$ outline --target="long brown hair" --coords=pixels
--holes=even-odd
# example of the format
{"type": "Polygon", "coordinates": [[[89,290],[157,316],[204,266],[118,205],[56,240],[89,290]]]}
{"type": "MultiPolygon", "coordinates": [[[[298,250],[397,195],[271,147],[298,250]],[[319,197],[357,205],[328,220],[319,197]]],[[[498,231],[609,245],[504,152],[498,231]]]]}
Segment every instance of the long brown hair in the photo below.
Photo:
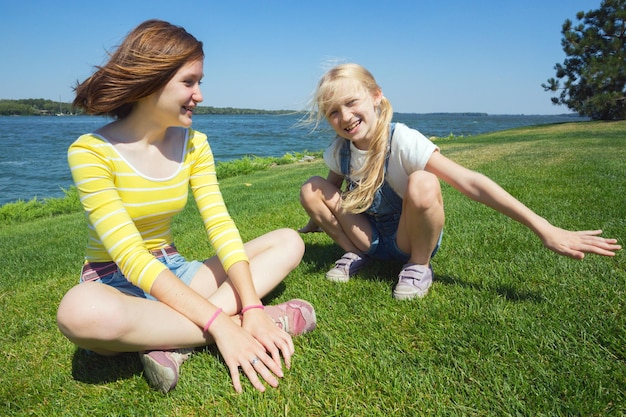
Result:
{"type": "MultiPolygon", "coordinates": [[[[343,193],[342,208],[350,212],[357,213],[363,212],[371,206],[376,190],[383,184],[385,172],[384,168],[388,147],[389,126],[393,116],[393,110],[391,104],[384,95],[377,109],[378,113],[377,123],[363,167],[351,175],[362,178],[358,182],[356,187],[343,193]]],[[[351,63],[337,66],[328,71],[321,79],[314,95],[310,117],[317,124],[327,116],[327,110],[339,99],[346,87],[361,88],[373,96],[381,92],[382,90],[370,72],[360,65],[351,63]]]]}
{"type": "Polygon", "coordinates": [[[94,115],[106,115],[119,119],[126,117],[132,111],[135,102],[150,95],[166,85],[178,70],[187,63],[204,57],[202,43],[181,27],[159,20],[149,20],[142,23],[129,33],[104,66],[97,66],[94,74],[75,87],[76,96],[73,103],[74,107],[83,109],[86,113],[94,115]]]}

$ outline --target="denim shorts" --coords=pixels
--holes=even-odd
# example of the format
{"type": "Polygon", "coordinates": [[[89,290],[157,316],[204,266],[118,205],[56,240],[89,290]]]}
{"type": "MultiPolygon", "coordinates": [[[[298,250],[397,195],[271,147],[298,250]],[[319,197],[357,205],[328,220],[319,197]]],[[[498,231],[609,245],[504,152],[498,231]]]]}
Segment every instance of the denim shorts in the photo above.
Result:
{"type": "MultiPolygon", "coordinates": [[[[106,263],[113,271],[100,276],[95,279],[84,279],[87,264],[83,267],[80,282],[99,282],[112,287],[126,294],[138,297],[153,300],[157,300],[139,287],[131,283],[121,272],[114,263],[106,263]]],[[[194,277],[202,265],[201,261],[187,261],[181,254],[176,253],[172,254],[165,254],[156,256],[157,260],[161,262],[183,282],[189,286],[194,277]]],[[[103,269],[107,269],[102,262],[103,269]]]]}
{"type": "MultiPolygon", "coordinates": [[[[397,260],[406,263],[410,259],[410,255],[399,248],[396,241],[397,233],[397,224],[395,225],[395,229],[391,230],[394,226],[393,222],[382,227],[387,230],[380,230],[382,223],[375,220],[370,216],[368,216],[372,230],[372,243],[366,254],[374,259],[381,260],[397,260]]],[[[437,244],[431,255],[431,258],[435,256],[441,244],[443,233],[443,229],[439,237],[437,244]]]]}

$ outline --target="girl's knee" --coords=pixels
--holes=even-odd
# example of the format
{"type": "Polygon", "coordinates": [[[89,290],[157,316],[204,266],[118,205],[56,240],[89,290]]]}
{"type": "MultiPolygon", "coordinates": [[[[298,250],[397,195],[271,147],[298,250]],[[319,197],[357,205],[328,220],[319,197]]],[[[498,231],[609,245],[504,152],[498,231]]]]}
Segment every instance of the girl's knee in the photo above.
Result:
{"type": "Polygon", "coordinates": [[[301,187],[300,196],[300,202],[305,209],[311,209],[313,210],[322,206],[323,205],[333,207],[339,203],[341,199],[341,190],[336,186],[324,178],[317,176],[313,176],[301,187]]]}
{"type": "Polygon", "coordinates": [[[312,176],[314,177],[310,177],[303,185],[302,188],[309,186],[310,187],[314,187],[314,188],[318,187],[322,184],[327,182],[327,180],[320,176],[312,176]]]}
{"type": "Polygon", "coordinates": [[[323,178],[319,176],[314,176],[310,178],[301,186],[301,193],[304,192],[304,193],[311,192],[322,187],[322,184],[327,181],[323,178]]]}
{"type": "Polygon", "coordinates": [[[308,179],[302,186],[300,190],[300,201],[304,206],[311,198],[315,198],[316,192],[322,188],[323,184],[326,180],[319,176],[315,176],[308,179]]]}
{"type": "Polygon", "coordinates": [[[292,229],[288,228],[284,228],[276,231],[278,241],[283,248],[284,248],[286,256],[293,259],[297,259],[296,266],[298,265],[304,254],[305,249],[305,245],[303,240],[298,232],[292,229]]]}
{"type": "Polygon", "coordinates": [[[414,204],[420,206],[428,206],[442,202],[440,181],[437,176],[425,171],[416,171],[409,176],[407,188],[405,192],[405,200],[411,201],[414,204]]]}
{"type": "Polygon", "coordinates": [[[82,283],[69,290],[60,302],[57,312],[57,324],[60,330],[67,338],[80,345],[81,340],[100,338],[107,338],[106,334],[119,332],[114,329],[124,322],[119,298],[121,294],[114,296],[107,291],[101,291],[104,284],[90,283],[82,283]]]}

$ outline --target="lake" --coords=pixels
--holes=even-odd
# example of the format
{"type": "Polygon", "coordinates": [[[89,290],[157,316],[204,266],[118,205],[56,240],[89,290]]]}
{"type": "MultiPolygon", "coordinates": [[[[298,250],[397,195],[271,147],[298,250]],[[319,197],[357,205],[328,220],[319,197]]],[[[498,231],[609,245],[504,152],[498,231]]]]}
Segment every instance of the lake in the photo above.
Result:
{"type": "MultiPolygon", "coordinates": [[[[67,148],[81,134],[93,131],[110,120],[103,117],[81,116],[46,117],[36,116],[10,117],[0,117],[0,144],[4,150],[0,153],[0,205],[19,200],[29,200],[35,197],[39,199],[64,196],[63,190],[73,185],[66,159],[67,148]]],[[[207,134],[217,162],[238,159],[246,155],[254,155],[262,157],[273,156],[280,157],[287,153],[324,150],[334,137],[331,131],[325,124],[316,133],[305,127],[296,127],[302,116],[297,114],[283,115],[258,115],[194,115],[194,128],[207,134]]],[[[420,131],[428,137],[466,136],[474,135],[525,126],[586,120],[566,115],[554,116],[455,114],[396,114],[394,119],[420,131]]]]}

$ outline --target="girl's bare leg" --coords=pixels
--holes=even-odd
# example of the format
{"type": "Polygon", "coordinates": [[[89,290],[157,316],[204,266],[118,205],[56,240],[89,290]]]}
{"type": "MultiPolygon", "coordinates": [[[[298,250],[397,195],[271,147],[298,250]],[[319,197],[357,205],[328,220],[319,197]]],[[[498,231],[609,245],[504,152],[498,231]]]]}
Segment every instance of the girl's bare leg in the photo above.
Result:
{"type": "Polygon", "coordinates": [[[353,252],[361,254],[367,251],[371,244],[371,227],[365,215],[345,213],[341,208],[341,190],[321,177],[312,177],[302,186],[300,195],[301,203],[313,221],[319,225],[335,242],[347,252],[353,252]]]}
{"type": "MultiPolygon", "coordinates": [[[[250,267],[257,295],[262,298],[272,290],[294,269],[298,266],[304,253],[304,243],[296,231],[289,229],[280,229],[268,233],[245,244],[245,248],[250,261],[250,267]]],[[[233,315],[239,312],[242,307],[240,301],[218,259],[214,257],[207,260],[192,282],[191,287],[214,304],[223,308],[225,312],[233,315]]]]}
{"type": "Polygon", "coordinates": [[[435,248],[444,225],[445,216],[443,206],[443,202],[439,180],[436,176],[425,171],[417,171],[410,175],[403,202],[402,212],[398,229],[397,240],[399,248],[410,254],[410,263],[429,265],[431,255],[435,248]]]}
{"type": "MultiPolygon", "coordinates": [[[[212,343],[201,329],[185,317],[163,303],[126,295],[108,285],[97,283],[83,283],[72,288],[61,301],[57,314],[58,327],[66,337],[79,346],[105,355],[120,352],[169,349],[200,346],[212,343]]],[[[283,280],[287,274],[299,264],[304,252],[304,245],[297,232],[289,229],[281,229],[264,235],[245,244],[256,289],[260,297],[265,296],[283,280]]],[[[239,311],[240,304],[218,260],[212,258],[206,261],[191,283],[192,288],[232,315],[239,311]]]]}

